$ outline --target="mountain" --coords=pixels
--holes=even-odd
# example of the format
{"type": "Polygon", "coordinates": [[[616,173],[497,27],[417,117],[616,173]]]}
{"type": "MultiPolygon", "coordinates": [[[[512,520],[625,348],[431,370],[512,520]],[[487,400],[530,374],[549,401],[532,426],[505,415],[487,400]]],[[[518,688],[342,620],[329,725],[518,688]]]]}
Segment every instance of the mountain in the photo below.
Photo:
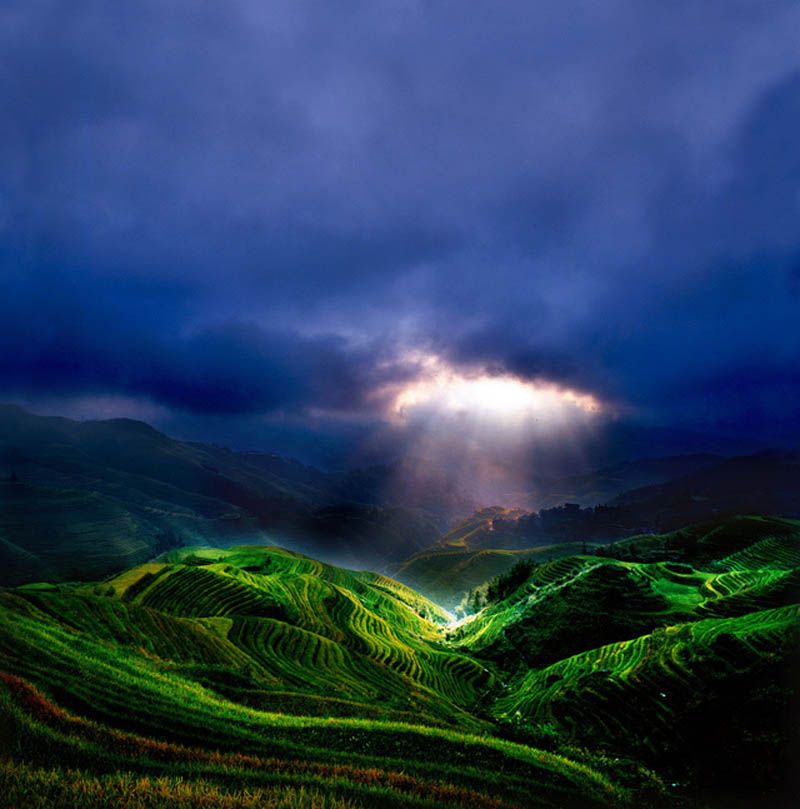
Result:
{"type": "Polygon", "coordinates": [[[638,488],[623,494],[611,501],[610,505],[624,510],[632,523],[648,524],[659,530],[666,530],[721,514],[756,512],[788,516],[800,516],[800,453],[776,450],[726,459],[697,471],[662,484],[638,488]]]}
{"type": "Polygon", "coordinates": [[[786,516],[800,516],[800,464],[797,453],[770,451],[754,455],[723,459],[713,455],[695,455],[625,462],[582,477],[564,479],[574,493],[579,484],[585,496],[606,486],[612,488],[647,476],[658,477],[678,471],[678,477],[656,485],[635,488],[612,499],[607,505],[583,507],[576,501],[531,512],[497,506],[479,509],[444,533],[434,545],[386,568],[391,574],[452,610],[461,605],[466,592],[507,571],[522,559],[548,560],[580,552],[607,542],[647,532],[668,531],[684,524],[736,513],[761,511],[786,516]]]}
{"type": "Polygon", "coordinates": [[[662,483],[697,472],[719,463],[723,458],[713,454],[688,454],[656,458],[644,458],[624,461],[587,473],[554,479],[541,479],[535,482],[535,490],[529,497],[537,510],[551,508],[567,502],[573,502],[585,507],[608,502],[630,490],[662,483]]]}
{"type": "MultiPolygon", "coordinates": [[[[485,508],[475,512],[442,535],[429,551],[459,548],[467,550],[492,549],[521,549],[573,542],[601,543],[640,533],[666,531],[691,523],[739,513],[763,513],[789,517],[800,517],[800,453],[788,451],[766,451],[754,455],[712,460],[710,456],[694,456],[685,462],[700,469],[660,484],[632,489],[603,504],[588,507],[572,502],[534,512],[498,507],[485,508]]],[[[681,459],[670,459],[657,465],[661,471],[683,466],[681,459]]],[[[638,462],[623,466],[642,470],[638,462]]]]}
{"type": "MultiPolygon", "coordinates": [[[[40,578],[83,578],[101,576],[149,558],[166,549],[195,543],[277,542],[349,566],[383,568],[438,545],[443,548],[520,550],[573,542],[599,543],[648,530],[662,530],[742,509],[788,515],[800,513],[800,467],[796,454],[775,452],[725,460],[709,454],[668,457],[618,463],[587,475],[551,482],[548,497],[575,494],[577,501],[532,513],[502,507],[474,511],[475,503],[449,476],[421,458],[406,458],[383,466],[329,473],[268,453],[236,452],[222,447],[176,440],[141,422],[125,419],[79,422],[63,418],[36,416],[14,406],[0,406],[0,583],[19,583],[40,578]],[[638,484],[601,507],[580,508],[585,499],[613,492],[633,482],[638,484]]],[[[484,570],[496,575],[512,560],[495,554],[484,570]]],[[[456,593],[438,589],[437,594],[452,603],[456,593]]],[[[491,559],[487,554],[470,569],[476,572],[491,559]]],[[[424,579],[415,574],[414,581],[425,588],[424,579]]]]}
{"type": "Polygon", "coordinates": [[[1,406],[0,419],[0,583],[22,582],[44,577],[79,578],[102,576],[181,544],[279,541],[355,565],[381,567],[387,560],[400,559],[434,542],[463,496],[443,478],[429,475],[428,485],[416,500],[402,469],[389,468],[331,475],[284,458],[258,453],[239,453],[221,447],[177,441],[140,422],[125,419],[79,422],[63,418],[35,416],[15,406],[1,406]]]}
{"type": "Polygon", "coordinates": [[[152,808],[209,806],[344,809],[435,806],[447,809],[538,807],[662,807],[666,809],[727,809],[735,792],[739,807],[788,806],[787,779],[795,764],[800,563],[800,521],[738,516],[551,560],[527,559],[474,593],[471,616],[454,623],[437,604],[385,575],[342,569],[278,547],[180,548],[103,580],[80,584],[29,584],[0,592],[0,794],[14,807],[152,808]]]}

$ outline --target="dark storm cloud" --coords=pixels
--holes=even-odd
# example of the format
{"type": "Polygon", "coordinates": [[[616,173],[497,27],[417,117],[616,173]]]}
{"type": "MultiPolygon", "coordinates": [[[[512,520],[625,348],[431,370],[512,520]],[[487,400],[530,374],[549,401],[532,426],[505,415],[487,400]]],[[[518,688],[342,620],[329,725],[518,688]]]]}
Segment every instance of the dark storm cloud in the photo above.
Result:
{"type": "Polygon", "coordinates": [[[800,152],[795,135],[800,125],[800,10],[794,2],[633,2],[457,3],[151,2],[29,2],[0,5],[0,388],[12,395],[114,393],[146,397],[178,412],[201,414],[336,412],[373,415],[372,389],[413,370],[396,356],[420,347],[468,366],[481,366],[584,388],[665,423],[718,424],[752,431],[795,424],[791,403],[798,399],[798,303],[800,152]]]}
{"type": "Polygon", "coordinates": [[[371,389],[381,382],[381,375],[369,362],[382,355],[378,346],[354,349],[338,335],[304,336],[284,330],[273,330],[250,323],[226,323],[185,331],[176,329],[170,318],[183,307],[176,304],[181,295],[180,287],[94,282],[89,296],[84,288],[57,280],[63,271],[49,284],[29,285],[30,277],[0,284],[0,371],[6,391],[48,394],[101,394],[111,392],[147,397],[170,406],[199,413],[248,413],[287,409],[298,413],[313,407],[344,411],[364,405],[371,389]]]}

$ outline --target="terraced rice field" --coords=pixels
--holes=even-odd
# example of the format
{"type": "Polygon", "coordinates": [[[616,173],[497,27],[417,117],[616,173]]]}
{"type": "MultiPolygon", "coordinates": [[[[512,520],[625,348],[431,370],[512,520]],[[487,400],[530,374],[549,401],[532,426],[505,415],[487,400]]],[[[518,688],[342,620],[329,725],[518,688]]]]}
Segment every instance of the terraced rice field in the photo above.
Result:
{"type": "Polygon", "coordinates": [[[256,807],[356,809],[368,807],[694,807],[687,789],[741,780],[767,806],[791,741],[784,722],[796,697],[795,659],[800,646],[796,525],[749,518],[668,539],[653,537],[640,560],[583,554],[536,563],[477,614],[456,626],[439,606],[408,587],[382,575],[340,569],[279,548],[181,549],[104,581],[78,585],[29,585],[0,592],[0,793],[20,807],[256,807]],[[682,793],[676,806],[667,783],[679,783],[682,793]]]}
{"type": "Polygon", "coordinates": [[[790,570],[771,570],[767,569],[747,570],[741,568],[736,571],[709,577],[704,584],[703,595],[708,595],[698,610],[704,614],[724,616],[742,615],[757,610],[789,604],[797,601],[800,594],[800,569],[790,570]]]}
{"type": "Polygon", "coordinates": [[[769,536],[746,548],[720,560],[719,566],[731,570],[747,570],[758,569],[789,570],[800,566],[800,533],[784,536],[769,536]]]}
{"type": "Polygon", "coordinates": [[[701,695],[715,690],[715,682],[735,672],[742,677],[768,664],[770,656],[789,656],[800,640],[800,607],[794,605],[754,613],[737,618],[703,621],[666,627],[648,635],[581,653],[541,670],[528,672],[512,685],[509,696],[499,699],[495,706],[499,715],[525,715],[534,721],[563,727],[570,735],[586,739],[594,736],[635,739],[637,744],[647,744],[654,754],[663,748],[664,738],[673,735],[684,711],[701,695]]]}
{"type": "MultiPolygon", "coordinates": [[[[491,659],[506,655],[506,645],[524,645],[530,653],[528,663],[541,663],[545,658],[536,657],[539,639],[547,646],[552,646],[560,634],[572,638],[580,650],[592,638],[603,638],[603,632],[617,631],[628,637],[634,636],[655,623],[671,608],[671,603],[653,584],[658,574],[642,566],[612,561],[596,557],[576,556],[547,563],[534,569],[525,584],[498,604],[492,604],[478,616],[460,626],[454,637],[476,654],[488,654],[491,659]],[[615,614],[614,621],[606,620],[610,611],[615,614]]],[[[553,654],[564,656],[565,651],[560,643],[549,652],[541,649],[542,655],[553,654]]]]}
{"type": "Polygon", "coordinates": [[[155,614],[198,619],[202,627],[212,628],[241,653],[260,677],[278,690],[370,704],[383,699],[394,709],[405,711],[417,703],[446,705],[435,709],[436,720],[454,716],[474,724],[463,712],[491,683],[491,672],[470,658],[441,646],[441,626],[429,619],[444,620],[441,609],[395,581],[373,574],[348,572],[279,549],[173,553],[165,558],[175,560],[128,571],[92,592],[112,592],[121,602],[155,614]],[[409,693],[418,694],[418,700],[409,699],[409,693]]]}
{"type": "Polygon", "coordinates": [[[135,774],[144,806],[179,798],[191,806],[192,790],[238,806],[261,794],[294,807],[304,794],[323,806],[554,806],[576,801],[585,806],[627,803],[628,792],[591,766],[486,735],[487,723],[468,712],[473,703],[492,683],[492,675],[477,661],[445,647],[440,626],[418,612],[439,613],[436,607],[381,577],[336,570],[267,549],[247,550],[247,568],[255,557],[268,576],[235,566],[235,551],[222,562],[152,565],[98,585],[47,589],[27,588],[0,594],[0,661],[0,715],[8,744],[1,778],[16,791],[25,783],[57,793],[64,802],[77,788],[101,802],[135,774]],[[259,710],[258,703],[302,706],[302,696],[317,701],[319,716],[259,710]],[[306,626],[260,614],[266,604],[275,604],[306,626]],[[352,577],[352,591],[342,586],[352,577]]]}

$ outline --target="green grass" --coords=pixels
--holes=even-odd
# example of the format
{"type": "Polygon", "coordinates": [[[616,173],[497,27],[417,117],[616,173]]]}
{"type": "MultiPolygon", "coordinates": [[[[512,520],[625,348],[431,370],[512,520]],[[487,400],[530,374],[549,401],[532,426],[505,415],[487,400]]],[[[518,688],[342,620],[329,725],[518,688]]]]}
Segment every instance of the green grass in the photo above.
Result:
{"type": "Polygon", "coordinates": [[[8,744],[15,753],[9,770],[44,790],[54,761],[63,773],[63,791],[46,799],[57,805],[81,785],[101,802],[114,792],[114,779],[136,773],[147,779],[142,801],[173,788],[208,792],[207,782],[235,806],[237,789],[302,789],[365,806],[510,806],[528,804],[530,788],[539,796],[531,805],[626,803],[628,791],[594,766],[491,736],[491,723],[474,712],[479,700],[493,688],[494,676],[483,664],[444,643],[440,609],[404,586],[376,574],[347,572],[280,549],[251,548],[179,552],[96,585],[25,588],[0,594],[0,662],[7,673],[2,713],[8,744]],[[157,778],[167,778],[166,786],[152,787],[157,778]]]}
{"type": "Polygon", "coordinates": [[[472,653],[512,668],[523,665],[540,667],[592,647],[635,638],[660,626],[718,616],[730,617],[800,602],[800,569],[788,567],[800,548],[800,535],[796,521],[738,518],[664,536],[641,538],[615,544],[610,551],[617,557],[577,555],[536,564],[516,590],[497,603],[492,603],[453,632],[450,637],[472,653]],[[627,561],[632,556],[646,561],[627,561]]]}
{"type": "Polygon", "coordinates": [[[5,676],[1,711],[5,743],[18,760],[39,767],[56,760],[65,768],[91,768],[98,772],[119,771],[213,780],[229,786],[245,783],[261,788],[278,784],[316,788],[376,805],[416,805],[415,795],[454,796],[440,805],[482,805],[489,793],[505,795],[512,803],[520,799],[525,784],[535,784],[543,794],[585,797],[589,803],[623,795],[602,774],[557,756],[500,740],[422,726],[381,721],[296,717],[257,711],[223,699],[208,690],[163,670],[150,659],[76,638],[22,617],[8,622],[3,634],[3,646],[7,645],[9,632],[15,634],[20,657],[13,661],[33,681],[47,671],[48,689],[72,708],[69,712],[21,679],[5,676]],[[476,760],[491,766],[486,771],[474,769],[476,760]]]}
{"type": "Polygon", "coordinates": [[[800,547],[797,522],[759,518],[737,518],[666,535],[616,543],[607,555],[569,557],[526,568],[514,589],[466,620],[450,633],[453,644],[496,667],[497,682],[489,710],[509,735],[535,742],[569,743],[634,757],[681,783],[740,783],[758,790],[785,777],[796,732],[787,725],[796,705],[800,616],[800,569],[791,566],[800,547]]]}
{"type": "Polygon", "coordinates": [[[722,564],[726,558],[741,551],[746,551],[767,538],[784,540],[792,550],[791,559],[797,559],[797,549],[800,538],[800,521],[788,519],[755,515],[746,515],[702,523],[664,534],[635,536],[612,544],[610,554],[616,558],[640,561],[685,561],[699,567],[722,564]]]}
{"type": "Polygon", "coordinates": [[[103,581],[85,584],[37,584],[0,592],[0,792],[22,807],[311,806],[351,809],[358,807],[567,807],[660,805],[670,800],[660,777],[696,790],[741,783],[758,790],[764,802],[779,780],[792,737],[785,725],[796,693],[794,660],[798,646],[797,524],[749,518],[616,545],[609,553],[566,556],[535,563],[476,615],[454,627],[441,607],[407,586],[381,575],[344,570],[276,547],[198,548],[176,550],[103,581]]]}
{"type": "Polygon", "coordinates": [[[449,610],[454,611],[460,604],[465,593],[508,571],[518,562],[525,559],[542,561],[581,553],[582,543],[564,543],[520,550],[489,548],[474,550],[455,546],[442,548],[438,547],[416,554],[401,564],[389,567],[392,575],[429,597],[449,610]]]}
{"type": "Polygon", "coordinates": [[[774,714],[791,702],[790,679],[800,636],[800,607],[794,605],[721,620],[708,620],[666,626],[646,635],[577,654],[545,668],[520,674],[495,706],[498,717],[513,719],[522,724],[553,726],[574,741],[584,744],[613,741],[616,747],[637,750],[647,763],[691,768],[697,757],[713,755],[714,766],[724,768],[725,750],[733,743],[734,749],[726,751],[729,764],[736,757],[752,765],[789,753],[791,738],[770,739],[770,734],[789,734],[774,714]],[[756,723],[747,734],[736,734],[739,723],[748,711],[768,720],[765,726],[756,723]]]}
{"type": "Polygon", "coordinates": [[[729,570],[770,569],[787,570],[800,567],[800,531],[780,536],[769,536],[747,547],[720,560],[719,565],[729,570]]]}
{"type": "Polygon", "coordinates": [[[541,666],[592,646],[636,636],[663,622],[666,614],[675,608],[677,602],[655,585],[661,578],[646,566],[619,562],[596,557],[578,556],[547,563],[533,570],[527,581],[506,599],[491,605],[456,631],[452,637],[471,651],[491,660],[508,664],[516,659],[528,666],[541,666]]]}

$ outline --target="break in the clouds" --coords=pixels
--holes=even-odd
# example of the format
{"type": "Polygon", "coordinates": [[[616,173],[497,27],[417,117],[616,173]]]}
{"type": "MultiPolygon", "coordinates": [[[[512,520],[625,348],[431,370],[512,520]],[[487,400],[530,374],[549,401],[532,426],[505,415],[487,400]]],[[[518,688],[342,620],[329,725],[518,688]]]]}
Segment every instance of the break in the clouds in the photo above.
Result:
{"type": "Polygon", "coordinates": [[[67,408],[151,415],[177,430],[253,444],[305,429],[331,440],[402,443],[388,392],[425,385],[424,369],[408,357],[436,356],[454,376],[505,379],[540,390],[578,392],[615,417],[778,440],[797,438],[800,368],[800,49],[800,7],[794,2],[574,2],[506,3],[398,2],[140,2],[132,4],[25,0],[0,4],[0,388],[6,398],[67,408]]]}

